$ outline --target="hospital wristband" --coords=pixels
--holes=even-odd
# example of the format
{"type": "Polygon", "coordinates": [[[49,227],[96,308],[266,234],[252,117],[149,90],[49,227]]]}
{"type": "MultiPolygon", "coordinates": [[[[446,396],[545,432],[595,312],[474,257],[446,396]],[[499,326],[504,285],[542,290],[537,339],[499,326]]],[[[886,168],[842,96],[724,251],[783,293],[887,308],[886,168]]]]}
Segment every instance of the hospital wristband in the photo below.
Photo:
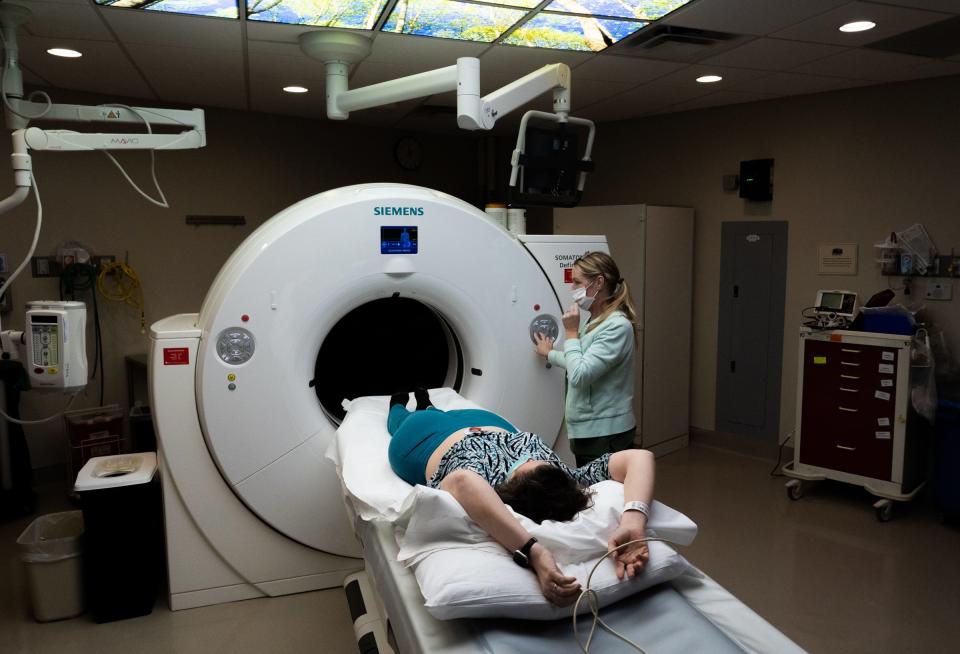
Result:
{"type": "Polygon", "coordinates": [[[649,520],[649,511],[650,509],[648,504],[638,500],[625,503],[623,510],[624,513],[628,511],[637,511],[643,514],[649,520]]]}

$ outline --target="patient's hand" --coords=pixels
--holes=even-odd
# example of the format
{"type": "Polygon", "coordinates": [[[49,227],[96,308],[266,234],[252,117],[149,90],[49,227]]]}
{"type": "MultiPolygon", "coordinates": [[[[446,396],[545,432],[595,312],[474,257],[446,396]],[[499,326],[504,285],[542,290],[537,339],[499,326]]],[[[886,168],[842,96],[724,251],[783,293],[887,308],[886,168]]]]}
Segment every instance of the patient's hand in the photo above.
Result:
{"type": "MultiPolygon", "coordinates": [[[[614,561],[618,579],[623,579],[625,575],[630,578],[641,572],[649,559],[649,550],[646,542],[640,542],[617,550],[610,558],[614,561]]],[[[640,512],[628,511],[622,516],[620,524],[608,542],[608,551],[631,541],[646,538],[646,518],[640,512]]]]}
{"type": "Polygon", "coordinates": [[[560,607],[568,606],[574,603],[580,594],[581,588],[575,577],[565,576],[559,569],[551,552],[537,542],[530,551],[532,568],[536,574],[543,594],[550,602],[560,607]]]}

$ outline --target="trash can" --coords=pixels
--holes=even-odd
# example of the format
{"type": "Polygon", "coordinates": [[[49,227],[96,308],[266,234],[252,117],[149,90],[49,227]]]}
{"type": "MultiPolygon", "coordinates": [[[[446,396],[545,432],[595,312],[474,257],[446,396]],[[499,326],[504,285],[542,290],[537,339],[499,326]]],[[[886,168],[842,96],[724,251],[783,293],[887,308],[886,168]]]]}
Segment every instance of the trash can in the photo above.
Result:
{"type": "Polygon", "coordinates": [[[33,615],[38,622],[45,622],[69,618],[83,613],[84,607],[82,568],[82,538],[84,530],[84,523],[81,511],[69,511],[44,515],[37,518],[24,530],[16,541],[25,569],[33,615]]]}
{"type": "Polygon", "coordinates": [[[154,607],[163,568],[163,540],[161,495],[155,452],[131,454],[91,458],[81,469],[74,488],[79,495],[86,530],[84,564],[87,607],[96,622],[101,623],[149,614],[154,607]]]}
{"type": "Polygon", "coordinates": [[[960,402],[942,399],[938,402],[938,409],[935,427],[937,438],[935,484],[937,503],[948,520],[960,520],[960,461],[960,402]]]}

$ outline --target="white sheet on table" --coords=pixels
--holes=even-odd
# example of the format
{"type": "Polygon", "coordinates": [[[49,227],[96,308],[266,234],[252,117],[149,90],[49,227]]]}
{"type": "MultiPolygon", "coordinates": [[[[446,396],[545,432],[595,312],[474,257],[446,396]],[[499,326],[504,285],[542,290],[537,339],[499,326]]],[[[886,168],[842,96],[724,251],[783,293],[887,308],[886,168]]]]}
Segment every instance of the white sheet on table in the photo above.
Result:
{"type": "MultiPolygon", "coordinates": [[[[393,522],[399,515],[402,505],[414,488],[394,473],[388,460],[388,449],[391,437],[386,425],[389,408],[389,396],[370,396],[343,401],[347,413],[326,453],[327,458],[334,462],[344,486],[357,513],[364,520],[380,519],[393,522]]],[[[439,409],[444,410],[482,408],[448,388],[429,390],[430,401],[439,409]]],[[[411,398],[406,405],[412,410],[416,402],[411,398]]]]}

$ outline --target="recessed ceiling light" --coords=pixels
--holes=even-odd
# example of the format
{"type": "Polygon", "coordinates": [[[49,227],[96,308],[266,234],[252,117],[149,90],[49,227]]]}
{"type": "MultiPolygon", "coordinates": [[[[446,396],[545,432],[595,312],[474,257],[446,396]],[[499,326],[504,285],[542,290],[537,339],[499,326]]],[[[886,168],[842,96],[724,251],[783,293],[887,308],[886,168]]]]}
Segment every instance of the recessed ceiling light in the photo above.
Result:
{"type": "Polygon", "coordinates": [[[283,91],[296,94],[299,93],[306,93],[309,89],[305,87],[293,85],[294,86],[287,86],[283,88],[283,91]]]}
{"type": "Polygon", "coordinates": [[[852,33],[866,31],[874,28],[877,25],[871,21],[855,21],[842,25],[839,29],[841,32],[852,33]]]}
{"type": "Polygon", "coordinates": [[[55,56],[67,58],[78,58],[82,56],[81,52],[72,49],[62,48],[51,48],[47,50],[48,54],[55,56]]]}
{"type": "Polygon", "coordinates": [[[715,83],[720,81],[723,79],[722,76],[716,75],[707,75],[696,78],[697,83],[715,83]]]}

